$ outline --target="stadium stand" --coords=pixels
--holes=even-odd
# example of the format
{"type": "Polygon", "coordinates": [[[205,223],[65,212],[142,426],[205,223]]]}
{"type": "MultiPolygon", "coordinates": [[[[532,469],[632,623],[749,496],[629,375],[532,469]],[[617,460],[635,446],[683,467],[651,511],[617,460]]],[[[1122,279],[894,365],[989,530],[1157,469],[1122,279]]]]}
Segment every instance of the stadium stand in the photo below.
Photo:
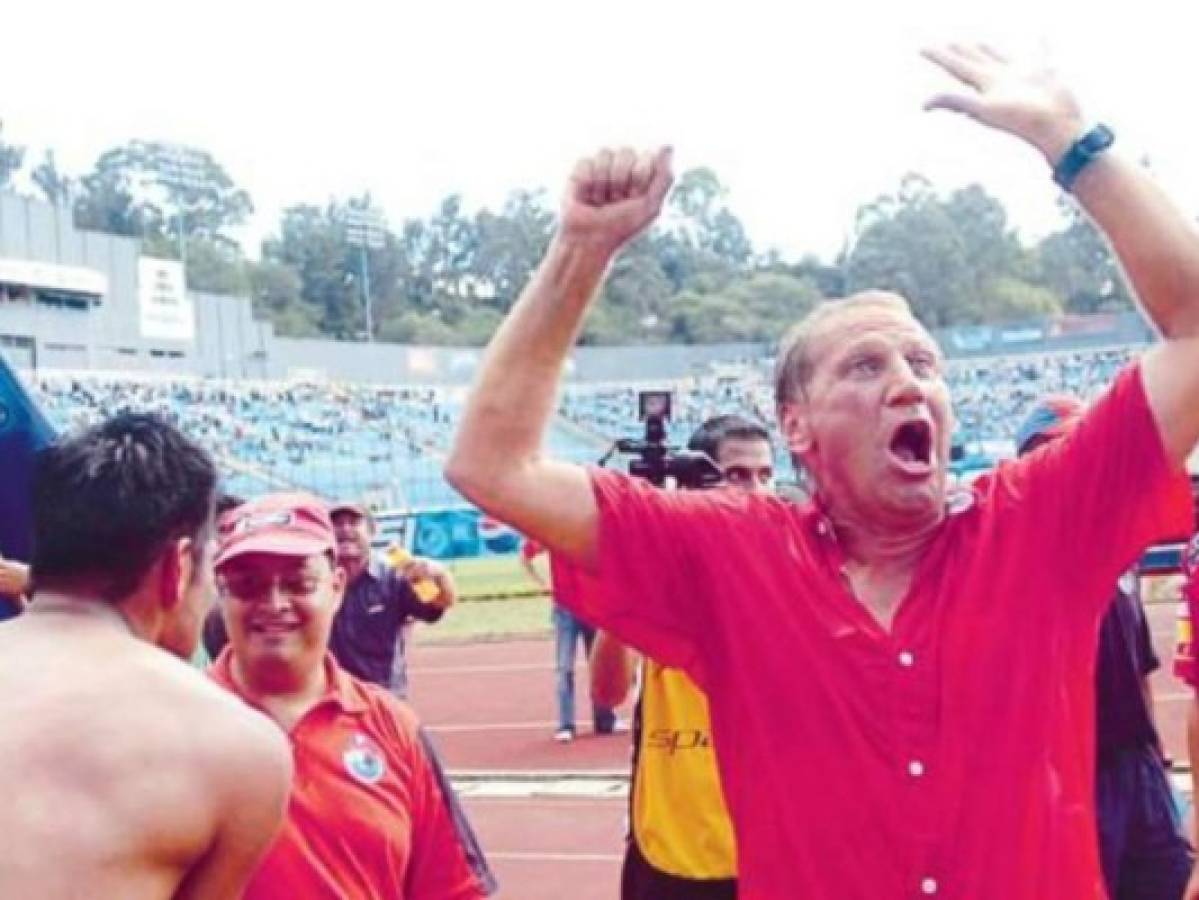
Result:
{"type": "MultiPolygon", "coordinates": [[[[103,415],[127,409],[158,411],[201,440],[220,461],[230,491],[249,496],[274,488],[303,488],[328,497],[361,496],[379,508],[425,509],[463,505],[463,501],[441,477],[441,461],[462,409],[462,390],[435,386],[415,387],[308,382],[220,381],[133,374],[45,373],[33,380],[34,396],[54,425],[65,430],[89,425],[103,415]]],[[[644,381],[571,386],[562,397],[559,420],[546,438],[554,454],[578,461],[595,461],[615,438],[637,435],[637,392],[642,387],[670,388],[676,396],[668,438],[679,445],[702,420],[722,412],[748,412],[773,428],[769,359],[764,359],[717,367],[699,376],[667,382],[644,381]]],[[[958,360],[948,365],[963,446],[971,468],[982,468],[1011,453],[1012,431],[1036,399],[1048,393],[1069,392],[1092,398],[1136,352],[1133,347],[1115,349],[958,360]]],[[[779,442],[778,470],[786,477],[791,469],[779,442]]]]}

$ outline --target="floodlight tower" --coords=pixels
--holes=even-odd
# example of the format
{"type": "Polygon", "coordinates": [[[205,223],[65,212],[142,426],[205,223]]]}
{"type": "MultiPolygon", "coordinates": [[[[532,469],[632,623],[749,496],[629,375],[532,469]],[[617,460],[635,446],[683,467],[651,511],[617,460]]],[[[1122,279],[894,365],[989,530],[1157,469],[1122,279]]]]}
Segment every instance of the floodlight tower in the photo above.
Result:
{"type": "Polygon", "coordinates": [[[174,194],[177,203],[179,255],[183,271],[184,291],[186,287],[187,248],[185,222],[187,211],[186,197],[191,193],[198,192],[204,185],[207,160],[205,154],[193,148],[177,144],[161,143],[161,183],[174,194]]]}
{"type": "Polygon", "coordinates": [[[384,246],[385,227],[380,213],[376,210],[368,208],[350,208],[344,215],[346,243],[359,248],[367,342],[373,342],[373,315],[370,288],[368,248],[378,249],[384,246]]]}

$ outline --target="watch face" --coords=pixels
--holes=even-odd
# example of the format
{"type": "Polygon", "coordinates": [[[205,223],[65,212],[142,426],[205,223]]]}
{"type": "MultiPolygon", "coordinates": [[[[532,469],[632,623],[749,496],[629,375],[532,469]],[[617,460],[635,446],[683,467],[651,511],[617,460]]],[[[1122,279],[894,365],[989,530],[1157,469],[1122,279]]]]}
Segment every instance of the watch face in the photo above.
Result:
{"type": "Polygon", "coordinates": [[[1113,132],[1105,126],[1100,125],[1093,129],[1084,137],[1083,142],[1084,149],[1091,153],[1097,152],[1107,148],[1112,144],[1114,137],[1113,132]]]}

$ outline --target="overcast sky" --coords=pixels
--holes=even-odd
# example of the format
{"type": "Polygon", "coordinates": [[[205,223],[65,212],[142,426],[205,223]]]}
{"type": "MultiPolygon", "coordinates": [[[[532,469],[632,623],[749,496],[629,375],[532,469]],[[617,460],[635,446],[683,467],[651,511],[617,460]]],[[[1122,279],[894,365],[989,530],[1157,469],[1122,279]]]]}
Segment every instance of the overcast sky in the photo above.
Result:
{"type": "Polygon", "coordinates": [[[946,83],[916,52],[931,40],[982,38],[1016,53],[1046,50],[1079,93],[1089,114],[1113,126],[1123,152],[1150,156],[1155,170],[1188,211],[1199,214],[1199,135],[1194,98],[1196,27],[1184,4],[1146,0],[1109,6],[1075,0],[824,2],[588,2],[525,0],[325,3],[303,12],[294,4],[217,0],[193,4],[8,0],[0,20],[5,39],[0,109],[6,139],[27,146],[33,162],[53,146],[63,167],[75,175],[89,168],[100,150],[136,138],[185,142],[211,151],[257,203],[256,218],[243,237],[251,254],[286,205],[371,190],[392,221],[428,214],[446,192],[462,192],[469,207],[497,204],[512,187],[545,186],[556,194],[574,158],[602,144],[675,144],[677,167],[711,166],[730,189],[730,203],[759,247],[776,247],[790,259],[809,252],[828,257],[844,242],[859,204],[895,187],[904,172],[919,170],[944,189],[979,180],[1002,200],[1025,237],[1037,237],[1058,225],[1052,186],[1040,160],[1016,142],[945,114],[923,114],[919,105],[946,83]]]}

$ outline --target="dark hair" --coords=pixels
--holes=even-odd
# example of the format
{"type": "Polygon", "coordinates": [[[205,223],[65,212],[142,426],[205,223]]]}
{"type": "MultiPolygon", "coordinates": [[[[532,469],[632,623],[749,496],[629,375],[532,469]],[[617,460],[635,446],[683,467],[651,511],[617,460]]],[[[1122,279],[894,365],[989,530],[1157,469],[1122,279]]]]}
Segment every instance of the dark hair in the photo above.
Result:
{"type": "Polygon", "coordinates": [[[218,518],[226,513],[243,505],[246,501],[240,496],[222,492],[218,496],[215,502],[215,514],[218,518]]]}
{"type": "Polygon", "coordinates": [[[211,530],[217,473],[209,454],[164,420],[150,414],[122,413],[77,435],[72,435],[40,452],[36,461],[33,489],[34,511],[34,544],[31,573],[37,588],[83,584],[112,603],[132,593],[170,541],[192,537],[197,561],[211,530]]]}
{"type": "Polygon", "coordinates": [[[705,453],[714,460],[718,459],[720,446],[729,439],[770,441],[770,434],[764,426],[745,417],[735,414],[725,414],[712,417],[703,422],[690,437],[687,448],[692,451],[705,453]]]}

